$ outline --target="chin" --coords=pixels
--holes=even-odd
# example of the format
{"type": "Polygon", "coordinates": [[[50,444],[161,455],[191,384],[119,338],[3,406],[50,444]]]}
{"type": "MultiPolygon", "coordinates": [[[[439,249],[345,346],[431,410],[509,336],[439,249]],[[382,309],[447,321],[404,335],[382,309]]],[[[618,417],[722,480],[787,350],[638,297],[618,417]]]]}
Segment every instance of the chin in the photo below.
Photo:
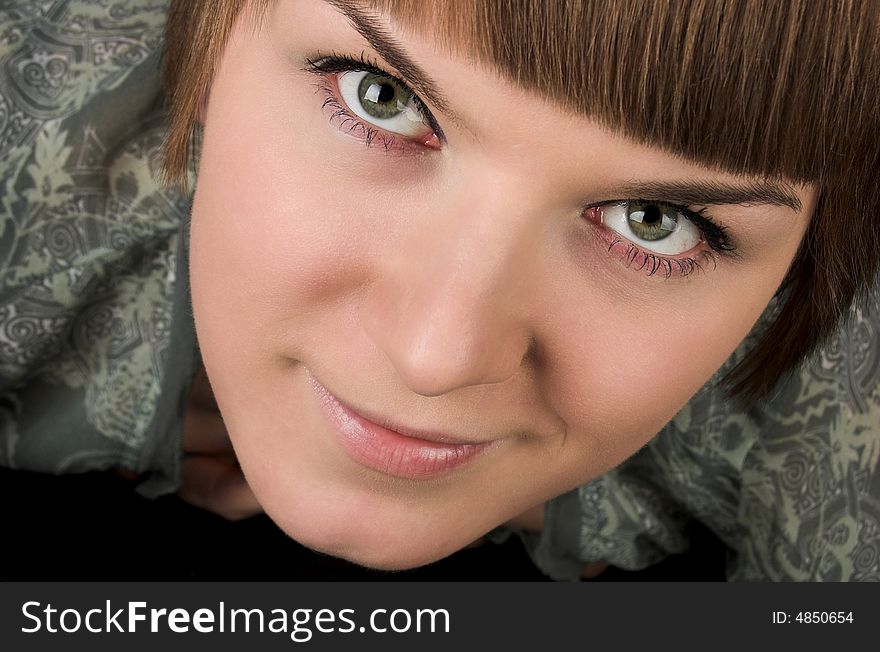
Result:
{"type": "Polygon", "coordinates": [[[340,558],[362,567],[374,570],[394,572],[409,570],[430,564],[447,556],[452,553],[428,553],[407,551],[403,552],[392,550],[372,550],[361,547],[353,548],[346,548],[331,544],[327,546],[313,545],[297,540],[303,545],[317,552],[340,558]]]}
{"type": "Polygon", "coordinates": [[[320,518],[306,523],[276,517],[269,514],[287,535],[302,545],[316,552],[339,558],[369,569],[388,571],[403,571],[427,565],[448,556],[468,544],[471,540],[451,541],[432,532],[424,531],[416,533],[410,528],[406,536],[402,536],[400,528],[382,527],[378,522],[360,523],[330,524],[320,518]]]}

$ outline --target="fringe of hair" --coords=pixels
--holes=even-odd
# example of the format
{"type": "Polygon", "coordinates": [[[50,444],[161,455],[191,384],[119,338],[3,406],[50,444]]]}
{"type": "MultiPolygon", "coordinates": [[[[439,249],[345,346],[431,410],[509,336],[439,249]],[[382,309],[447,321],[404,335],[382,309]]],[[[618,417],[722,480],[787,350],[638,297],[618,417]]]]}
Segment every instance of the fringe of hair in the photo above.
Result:
{"type": "MultiPolygon", "coordinates": [[[[880,101],[880,2],[845,0],[629,0],[602,2],[587,0],[332,0],[333,4],[386,13],[403,32],[427,33],[451,53],[464,53],[493,68],[515,84],[640,142],[729,173],[775,178],[819,185],[820,202],[799,252],[784,283],[786,302],[748,356],[723,381],[733,395],[752,401],[764,396],[830,335],[852,301],[871,289],[880,264],[880,230],[874,222],[880,213],[880,101]]],[[[198,123],[220,58],[236,17],[246,6],[260,16],[274,0],[172,0],[167,29],[164,80],[170,117],[165,166],[168,183],[185,183],[192,145],[192,128],[198,123]]]]}

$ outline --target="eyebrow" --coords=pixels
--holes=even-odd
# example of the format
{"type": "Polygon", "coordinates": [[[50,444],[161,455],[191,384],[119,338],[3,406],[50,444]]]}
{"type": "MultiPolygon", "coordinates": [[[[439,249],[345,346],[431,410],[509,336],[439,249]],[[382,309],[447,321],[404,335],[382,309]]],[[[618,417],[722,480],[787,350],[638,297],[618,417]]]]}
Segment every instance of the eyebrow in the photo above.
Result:
{"type": "MultiPolygon", "coordinates": [[[[713,181],[681,182],[632,182],[623,186],[619,192],[632,197],[659,198],[678,203],[697,205],[773,205],[787,207],[796,212],[802,210],[802,202],[792,187],[787,184],[770,180],[752,180],[741,184],[732,184],[713,181]]],[[[426,100],[449,118],[460,125],[465,126],[460,117],[451,109],[449,101],[429,74],[410,57],[402,46],[390,33],[379,17],[364,10],[356,0],[324,0],[347,18],[354,28],[389,65],[396,69],[400,76],[426,100]]]]}
{"type": "Polygon", "coordinates": [[[346,16],[357,31],[383,59],[399,73],[409,85],[418,90],[420,96],[434,106],[452,120],[461,123],[460,119],[452,110],[447,99],[433,79],[406,53],[404,49],[389,33],[386,27],[380,22],[379,18],[366,12],[352,0],[327,0],[325,1],[346,16]]]}
{"type": "Polygon", "coordinates": [[[695,205],[773,205],[787,207],[796,212],[801,212],[802,202],[792,187],[780,181],[756,179],[737,184],[710,180],[705,181],[641,182],[630,182],[619,189],[623,196],[657,200],[661,199],[677,203],[695,205]]]}

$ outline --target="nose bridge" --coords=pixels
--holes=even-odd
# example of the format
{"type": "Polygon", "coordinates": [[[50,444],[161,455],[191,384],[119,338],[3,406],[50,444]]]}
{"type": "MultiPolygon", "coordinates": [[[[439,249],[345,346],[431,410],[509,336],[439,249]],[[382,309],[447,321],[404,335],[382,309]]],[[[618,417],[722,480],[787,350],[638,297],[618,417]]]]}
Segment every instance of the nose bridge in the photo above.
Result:
{"type": "Polygon", "coordinates": [[[522,183],[498,177],[464,180],[455,190],[444,193],[442,202],[428,203],[425,212],[415,216],[397,252],[389,257],[390,266],[378,283],[372,305],[372,334],[406,382],[418,393],[435,396],[460,386],[501,382],[517,371],[530,343],[528,285],[536,257],[535,236],[541,230],[536,208],[525,195],[522,183]]]}
{"type": "Polygon", "coordinates": [[[535,233],[537,229],[536,210],[531,209],[521,190],[508,181],[496,178],[491,180],[472,181],[460,188],[429,222],[442,223],[442,227],[415,232],[413,236],[423,250],[422,267],[426,280],[458,296],[461,307],[470,309],[481,305],[489,309],[489,300],[498,300],[516,290],[525,278],[530,261],[530,245],[535,245],[535,233]]]}

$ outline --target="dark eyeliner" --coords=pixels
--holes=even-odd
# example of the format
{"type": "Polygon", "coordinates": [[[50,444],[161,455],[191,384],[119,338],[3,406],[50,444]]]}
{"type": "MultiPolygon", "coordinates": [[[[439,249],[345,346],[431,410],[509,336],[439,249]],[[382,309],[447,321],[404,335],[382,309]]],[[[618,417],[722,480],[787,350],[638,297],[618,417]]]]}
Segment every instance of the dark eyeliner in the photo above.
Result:
{"type": "Polygon", "coordinates": [[[738,251],[728,233],[728,227],[719,224],[707,215],[707,208],[695,210],[688,207],[664,201],[641,199],[628,199],[625,203],[642,203],[665,207],[674,210],[696,225],[706,243],[712,250],[721,254],[736,257],[738,256],[738,251]]]}
{"type": "Polygon", "coordinates": [[[432,113],[418,95],[405,80],[384,70],[375,62],[367,57],[366,52],[361,52],[358,58],[331,52],[330,56],[317,54],[313,57],[307,58],[304,70],[307,72],[320,75],[337,74],[348,72],[366,72],[380,76],[391,78],[403,88],[405,92],[409,94],[419,113],[441,142],[445,144],[446,140],[445,134],[432,113]]]}

